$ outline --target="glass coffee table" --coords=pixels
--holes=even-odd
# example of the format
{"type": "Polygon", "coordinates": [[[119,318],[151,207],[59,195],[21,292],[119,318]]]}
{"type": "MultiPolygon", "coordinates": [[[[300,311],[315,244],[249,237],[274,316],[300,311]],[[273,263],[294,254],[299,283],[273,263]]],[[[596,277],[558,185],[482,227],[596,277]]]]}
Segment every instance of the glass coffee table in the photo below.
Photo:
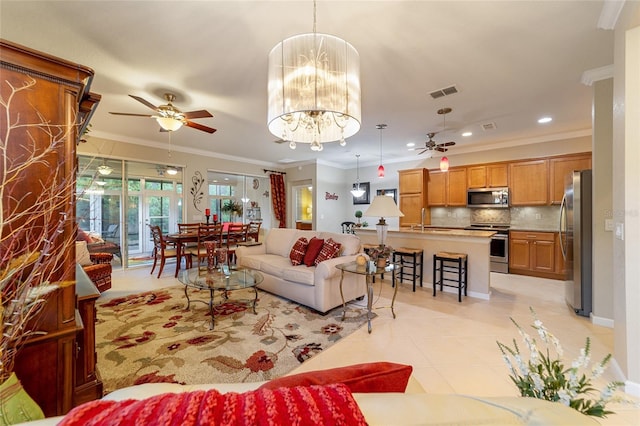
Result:
{"type": "Polygon", "coordinates": [[[179,275],[179,281],[185,285],[184,292],[187,299],[187,311],[190,307],[191,299],[189,298],[188,289],[208,290],[210,297],[209,302],[201,300],[192,300],[204,303],[208,303],[211,317],[211,328],[213,331],[215,325],[214,310],[214,291],[220,291],[224,300],[227,300],[227,292],[232,290],[249,289],[253,289],[255,295],[252,306],[254,314],[256,314],[256,305],[258,294],[256,286],[263,281],[263,275],[259,272],[252,269],[245,268],[229,269],[226,273],[220,270],[209,271],[205,269],[196,268],[181,271],[179,275]]]}
{"type": "Polygon", "coordinates": [[[368,332],[371,333],[372,329],[371,322],[371,318],[373,295],[373,279],[375,275],[391,272],[392,276],[392,284],[394,288],[393,296],[390,308],[394,319],[396,318],[394,310],[394,304],[397,292],[398,282],[397,275],[400,270],[400,265],[391,263],[383,267],[377,267],[373,262],[367,262],[363,265],[358,265],[355,261],[347,263],[339,264],[335,267],[341,270],[340,290],[343,306],[343,314],[342,318],[344,321],[346,314],[346,305],[343,293],[343,281],[345,272],[362,275],[366,276],[367,306],[368,332]]]}

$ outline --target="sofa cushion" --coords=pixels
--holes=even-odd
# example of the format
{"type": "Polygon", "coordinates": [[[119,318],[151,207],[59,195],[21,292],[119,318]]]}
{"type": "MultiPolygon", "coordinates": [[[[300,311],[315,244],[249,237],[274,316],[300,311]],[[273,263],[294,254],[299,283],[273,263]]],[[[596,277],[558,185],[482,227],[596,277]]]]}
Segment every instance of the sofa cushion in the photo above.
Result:
{"type": "Polygon", "coordinates": [[[287,257],[276,256],[270,255],[268,261],[262,261],[260,267],[260,271],[267,274],[272,275],[279,278],[283,278],[283,271],[291,267],[290,259],[287,257]]]}
{"type": "Polygon", "coordinates": [[[313,237],[309,242],[304,258],[303,262],[307,267],[313,266],[316,258],[320,252],[324,244],[324,240],[319,238],[313,237]]]}
{"type": "Polygon", "coordinates": [[[308,268],[305,264],[292,267],[294,266],[290,267],[283,270],[282,274],[282,278],[288,281],[291,281],[299,284],[303,284],[311,286],[315,285],[315,277],[314,268],[308,268]]]}
{"type": "Polygon", "coordinates": [[[277,378],[263,384],[260,388],[275,389],[281,387],[318,385],[325,385],[335,383],[346,384],[353,393],[381,392],[404,392],[412,372],[412,366],[388,362],[372,362],[316,371],[301,373],[277,378]]]}
{"type": "Polygon", "coordinates": [[[304,259],[305,254],[309,243],[305,237],[300,237],[294,244],[290,252],[289,256],[292,265],[296,266],[302,264],[304,259]]]}
{"type": "Polygon", "coordinates": [[[334,233],[324,232],[319,236],[325,240],[330,238],[342,245],[342,251],[340,252],[340,256],[347,256],[356,254],[360,252],[361,246],[361,242],[360,238],[355,235],[351,234],[342,234],[334,233]]]}
{"type": "Polygon", "coordinates": [[[365,420],[347,386],[340,384],[335,385],[264,389],[240,393],[233,392],[222,394],[215,389],[180,393],[166,393],[141,400],[132,399],[121,401],[99,400],[86,403],[76,407],[63,418],[59,425],[167,424],[179,424],[183,426],[209,424],[214,425],[263,425],[276,424],[280,425],[293,424],[303,425],[322,424],[367,425],[365,420]]]}
{"type": "Polygon", "coordinates": [[[279,255],[283,257],[288,257],[291,249],[298,236],[297,235],[296,229],[282,228],[272,228],[266,236],[265,241],[266,253],[279,255]]]}
{"type": "Polygon", "coordinates": [[[88,266],[93,264],[90,255],[89,251],[87,247],[87,241],[76,241],[76,262],[82,266],[88,266]]]}
{"type": "Polygon", "coordinates": [[[325,241],[321,250],[313,263],[317,266],[321,262],[332,258],[337,257],[341,249],[341,244],[336,242],[331,238],[330,238],[325,241]]]}

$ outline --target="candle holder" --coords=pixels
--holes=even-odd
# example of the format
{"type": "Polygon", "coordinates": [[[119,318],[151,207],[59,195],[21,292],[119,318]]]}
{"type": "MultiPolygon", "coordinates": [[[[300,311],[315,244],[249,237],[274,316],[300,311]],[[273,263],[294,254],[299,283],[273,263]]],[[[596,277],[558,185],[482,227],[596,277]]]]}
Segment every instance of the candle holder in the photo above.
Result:
{"type": "Polygon", "coordinates": [[[206,224],[209,225],[210,221],[209,223],[210,219],[210,215],[205,215],[206,217],[206,224]]]}

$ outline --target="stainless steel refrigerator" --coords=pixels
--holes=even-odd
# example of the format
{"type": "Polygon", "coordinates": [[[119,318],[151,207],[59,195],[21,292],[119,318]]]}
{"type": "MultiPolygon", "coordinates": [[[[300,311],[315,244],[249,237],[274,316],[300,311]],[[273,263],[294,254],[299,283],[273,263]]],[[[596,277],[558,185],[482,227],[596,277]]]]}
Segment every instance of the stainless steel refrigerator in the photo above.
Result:
{"type": "Polygon", "coordinates": [[[574,171],[567,176],[565,182],[565,194],[562,201],[560,215],[559,238],[563,256],[566,264],[565,299],[567,303],[578,315],[589,316],[592,310],[592,171],[587,169],[582,171],[574,171]]]}

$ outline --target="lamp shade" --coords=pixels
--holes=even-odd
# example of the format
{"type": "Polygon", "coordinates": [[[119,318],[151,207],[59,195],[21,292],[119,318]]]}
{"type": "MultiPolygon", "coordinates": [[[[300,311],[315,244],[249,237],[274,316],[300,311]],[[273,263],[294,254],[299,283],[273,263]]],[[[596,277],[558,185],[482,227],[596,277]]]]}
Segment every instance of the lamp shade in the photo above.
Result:
{"type": "Polygon", "coordinates": [[[383,221],[385,217],[403,217],[404,215],[398,208],[394,201],[392,197],[384,195],[377,195],[373,200],[371,204],[368,209],[364,212],[363,216],[374,217],[380,217],[383,221]]]}
{"type": "Polygon", "coordinates": [[[359,132],[361,117],[360,81],[360,66],[359,55],[352,45],[335,36],[313,32],[290,37],[277,44],[269,54],[268,77],[268,128],[271,133],[288,141],[311,144],[311,148],[317,151],[322,149],[321,143],[343,140],[359,132]]]}
{"type": "Polygon", "coordinates": [[[444,172],[448,171],[449,169],[449,161],[447,157],[445,156],[441,158],[439,166],[441,171],[444,172]]]}

